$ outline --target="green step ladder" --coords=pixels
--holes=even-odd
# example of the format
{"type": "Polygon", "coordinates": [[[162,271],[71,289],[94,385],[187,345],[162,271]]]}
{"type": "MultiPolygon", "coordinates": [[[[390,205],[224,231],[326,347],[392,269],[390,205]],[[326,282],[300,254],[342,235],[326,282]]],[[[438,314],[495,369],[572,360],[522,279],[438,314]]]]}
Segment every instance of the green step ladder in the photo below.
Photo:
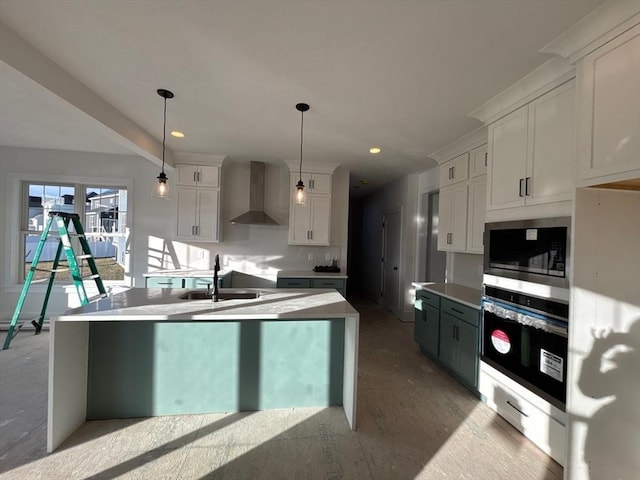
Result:
{"type": "Polygon", "coordinates": [[[98,270],[78,214],[52,211],[43,230],[20,296],[2,349],[8,349],[11,341],[25,323],[18,325],[18,320],[36,271],[45,271],[50,272],[49,280],[42,307],[39,317],[31,321],[37,335],[41,331],[48,303],[56,273],[66,271],[70,271],[72,279],[79,297],[81,305],[86,305],[95,299],[107,297],[106,291],[98,270]],[[57,227],[57,235],[59,239],[56,255],[51,269],[37,268],[38,263],[46,242],[51,233],[51,228],[54,223],[57,227]],[[99,295],[88,299],[83,280],[94,280],[97,286],[99,295]],[[78,261],[86,260],[90,270],[91,274],[82,277],[78,261]],[[72,248],[71,236],[77,237],[83,254],[77,255],[72,248]],[[63,249],[66,256],[68,268],[59,268],[61,256],[63,249]],[[73,225],[73,232],[69,232],[69,223],[73,225]]]}

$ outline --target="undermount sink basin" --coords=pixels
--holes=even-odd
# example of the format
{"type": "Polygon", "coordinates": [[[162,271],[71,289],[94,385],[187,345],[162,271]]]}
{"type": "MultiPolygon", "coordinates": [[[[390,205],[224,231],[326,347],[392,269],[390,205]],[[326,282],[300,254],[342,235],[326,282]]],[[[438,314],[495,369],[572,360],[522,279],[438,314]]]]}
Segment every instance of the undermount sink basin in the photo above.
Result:
{"type": "MultiPolygon", "coordinates": [[[[219,292],[218,297],[218,301],[225,300],[252,299],[260,298],[260,292],[253,292],[241,291],[239,292],[219,292]]],[[[200,290],[187,292],[179,297],[179,299],[188,300],[203,300],[207,299],[212,300],[212,293],[206,291],[200,290]]]]}

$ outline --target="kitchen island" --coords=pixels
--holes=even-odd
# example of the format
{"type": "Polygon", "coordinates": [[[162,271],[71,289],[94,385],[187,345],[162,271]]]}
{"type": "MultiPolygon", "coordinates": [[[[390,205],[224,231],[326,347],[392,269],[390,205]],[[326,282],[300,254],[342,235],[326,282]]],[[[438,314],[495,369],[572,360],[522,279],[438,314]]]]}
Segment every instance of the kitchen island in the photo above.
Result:
{"type": "MultiPolygon", "coordinates": [[[[342,405],[350,427],[355,430],[359,313],[334,290],[310,289],[277,289],[243,290],[259,292],[259,298],[220,301],[179,299],[188,289],[133,289],[73,310],[51,320],[47,449],[51,453],[86,420],[180,414],[318,406],[342,405]]],[[[221,293],[233,293],[234,289],[220,289],[221,293]]]]}

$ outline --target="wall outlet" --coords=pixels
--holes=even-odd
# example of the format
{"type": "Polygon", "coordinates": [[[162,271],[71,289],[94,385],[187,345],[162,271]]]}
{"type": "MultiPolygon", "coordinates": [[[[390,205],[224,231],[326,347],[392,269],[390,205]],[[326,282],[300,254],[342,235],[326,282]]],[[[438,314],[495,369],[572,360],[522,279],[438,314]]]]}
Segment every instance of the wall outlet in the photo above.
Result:
{"type": "Polygon", "coordinates": [[[325,261],[331,261],[331,255],[330,253],[326,253],[325,256],[325,261]]]}
{"type": "Polygon", "coordinates": [[[308,253],[308,259],[309,261],[313,261],[314,258],[313,253],[308,253]]]}

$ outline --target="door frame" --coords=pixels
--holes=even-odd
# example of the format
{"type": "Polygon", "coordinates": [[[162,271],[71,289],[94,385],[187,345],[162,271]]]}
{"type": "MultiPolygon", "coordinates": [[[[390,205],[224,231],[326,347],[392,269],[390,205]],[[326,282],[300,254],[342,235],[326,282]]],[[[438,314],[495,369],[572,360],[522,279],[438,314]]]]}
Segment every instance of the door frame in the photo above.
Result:
{"type": "Polygon", "coordinates": [[[380,298],[379,304],[384,307],[388,308],[397,318],[402,319],[400,306],[402,297],[402,274],[404,270],[402,261],[403,255],[403,227],[404,208],[401,206],[396,209],[384,211],[382,215],[382,249],[380,257],[381,259],[380,298]],[[398,255],[399,259],[398,266],[398,281],[397,304],[390,309],[384,305],[385,279],[385,265],[387,262],[386,250],[387,252],[387,238],[386,217],[394,214],[399,214],[400,224],[398,242],[398,255]]]}

